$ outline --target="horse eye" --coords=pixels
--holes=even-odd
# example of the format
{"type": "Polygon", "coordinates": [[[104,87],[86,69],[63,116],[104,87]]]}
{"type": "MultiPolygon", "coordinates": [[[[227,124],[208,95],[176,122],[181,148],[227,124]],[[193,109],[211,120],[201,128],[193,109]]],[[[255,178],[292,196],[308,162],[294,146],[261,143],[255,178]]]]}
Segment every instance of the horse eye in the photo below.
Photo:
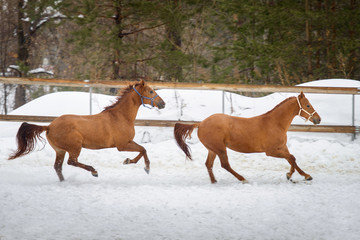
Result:
{"type": "Polygon", "coordinates": [[[310,108],[310,105],[307,105],[307,108],[310,108]]]}
{"type": "Polygon", "coordinates": [[[150,94],[153,94],[153,91],[151,89],[150,94]]]}

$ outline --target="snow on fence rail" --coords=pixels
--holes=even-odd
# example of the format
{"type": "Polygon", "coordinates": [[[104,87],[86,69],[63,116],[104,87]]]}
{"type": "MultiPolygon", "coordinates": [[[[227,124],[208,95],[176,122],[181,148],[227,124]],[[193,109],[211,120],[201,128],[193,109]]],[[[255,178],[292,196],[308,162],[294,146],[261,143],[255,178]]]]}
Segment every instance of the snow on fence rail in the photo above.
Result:
{"type": "MultiPolygon", "coordinates": [[[[299,92],[327,94],[348,94],[353,95],[353,115],[353,124],[354,122],[354,111],[355,107],[354,96],[360,94],[360,89],[351,87],[327,87],[291,86],[259,85],[229,84],[197,83],[171,82],[148,82],[154,89],[186,89],[209,90],[237,91],[244,92],[288,92],[295,93],[299,92]]],[[[64,86],[77,87],[97,87],[120,88],[128,85],[128,82],[124,81],[96,80],[86,81],[62,79],[21,78],[7,77],[0,77],[0,82],[10,84],[39,85],[64,86]]],[[[288,131],[309,132],[345,133],[353,133],[353,139],[355,138],[355,134],[360,132],[360,127],[352,125],[353,126],[335,125],[291,125],[288,131]]],[[[0,121],[19,121],[42,122],[50,122],[56,117],[42,116],[6,115],[0,115],[0,121]]],[[[135,126],[142,126],[173,127],[177,121],[164,120],[136,120],[135,126]]],[[[195,122],[181,121],[187,123],[193,123],[195,122]]]]}
{"type": "MultiPolygon", "coordinates": [[[[314,93],[335,94],[350,94],[355,95],[360,94],[360,89],[349,87],[321,87],[299,86],[287,86],[265,85],[256,85],[234,84],[200,83],[172,82],[148,82],[154,89],[173,89],[177,88],[181,89],[210,90],[238,91],[241,92],[298,92],[314,93]]],[[[26,78],[4,77],[0,77],[0,82],[11,84],[38,85],[64,86],[75,87],[97,87],[120,88],[128,85],[128,82],[124,81],[98,80],[89,80],[83,81],[79,80],[57,79],[26,78]]]]}

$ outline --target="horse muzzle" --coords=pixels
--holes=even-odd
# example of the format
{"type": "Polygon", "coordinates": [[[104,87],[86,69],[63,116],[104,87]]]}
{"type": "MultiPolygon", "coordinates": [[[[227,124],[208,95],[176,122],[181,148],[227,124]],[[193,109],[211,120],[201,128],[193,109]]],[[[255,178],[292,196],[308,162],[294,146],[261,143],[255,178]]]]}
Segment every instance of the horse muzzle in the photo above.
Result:
{"type": "Polygon", "coordinates": [[[320,124],[321,121],[321,117],[316,113],[315,115],[311,116],[310,121],[314,124],[316,124],[314,125],[320,124]]]}
{"type": "Polygon", "coordinates": [[[318,118],[314,117],[313,116],[312,121],[315,125],[320,124],[321,120],[321,119],[319,116],[318,118]]]}
{"type": "Polygon", "coordinates": [[[162,109],[165,108],[165,104],[166,105],[164,101],[161,99],[159,101],[155,102],[156,105],[158,109],[162,109]]]}

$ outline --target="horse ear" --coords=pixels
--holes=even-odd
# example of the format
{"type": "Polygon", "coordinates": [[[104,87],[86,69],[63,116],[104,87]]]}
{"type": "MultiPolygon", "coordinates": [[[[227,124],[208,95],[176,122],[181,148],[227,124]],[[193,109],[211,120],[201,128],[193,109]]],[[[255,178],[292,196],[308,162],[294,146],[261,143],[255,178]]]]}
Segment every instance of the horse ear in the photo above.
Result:
{"type": "Polygon", "coordinates": [[[305,96],[302,90],[299,96],[300,98],[304,98],[305,96]]]}
{"type": "Polygon", "coordinates": [[[141,79],[140,83],[143,87],[145,85],[145,81],[142,79],[141,79]]]}

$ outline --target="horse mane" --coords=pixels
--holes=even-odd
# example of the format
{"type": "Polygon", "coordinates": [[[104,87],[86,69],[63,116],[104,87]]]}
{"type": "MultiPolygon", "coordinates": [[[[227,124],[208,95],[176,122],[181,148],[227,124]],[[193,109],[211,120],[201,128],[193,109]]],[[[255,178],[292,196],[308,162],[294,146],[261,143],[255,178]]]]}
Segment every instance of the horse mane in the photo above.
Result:
{"type": "Polygon", "coordinates": [[[290,97],[284,100],[278,104],[272,109],[265,113],[265,114],[263,115],[268,114],[274,111],[282,105],[289,101],[290,100],[296,97],[290,97]]]}
{"type": "Polygon", "coordinates": [[[131,90],[139,85],[140,85],[140,83],[136,83],[134,84],[130,84],[126,87],[121,90],[114,103],[104,108],[103,112],[105,111],[113,108],[119,104],[121,104],[126,97],[131,91],[131,90]]]}

